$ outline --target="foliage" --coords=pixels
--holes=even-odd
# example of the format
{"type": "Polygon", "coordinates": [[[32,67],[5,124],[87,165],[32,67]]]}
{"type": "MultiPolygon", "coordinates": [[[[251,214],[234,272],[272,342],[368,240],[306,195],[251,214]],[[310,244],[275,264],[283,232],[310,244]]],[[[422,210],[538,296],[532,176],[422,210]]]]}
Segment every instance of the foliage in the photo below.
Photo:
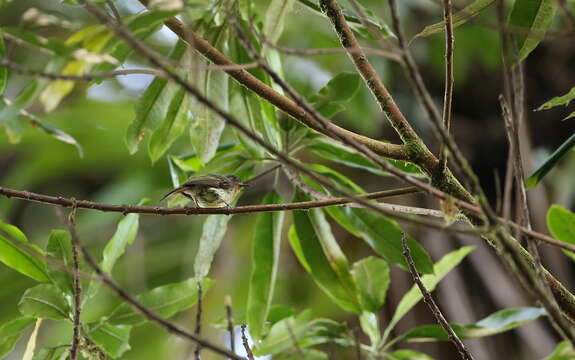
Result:
{"type": "MultiPolygon", "coordinates": [[[[380,115],[366,89],[375,81],[351,68],[345,57],[332,55],[314,60],[314,71],[280,51],[283,38],[298,46],[333,48],[336,36],[324,29],[329,14],[314,0],[232,1],[164,1],[169,9],[134,10],[123,0],[94,2],[109,15],[122,15],[103,24],[76,15],[84,12],[83,1],[67,1],[22,17],[21,23],[0,28],[0,58],[35,70],[28,73],[13,65],[0,66],[0,126],[4,131],[0,149],[24,160],[2,174],[2,186],[19,188],[53,186],[60,196],[84,190],[95,202],[147,204],[167,188],[167,177],[175,188],[192,175],[234,174],[246,182],[268,167],[282,164],[286,179],[277,170],[270,190],[256,187],[248,201],[269,206],[318,200],[347,193],[366,194],[366,189],[391,185],[390,172],[337,136],[326,136],[287,116],[264,97],[273,91],[275,99],[289,94],[261,66],[251,67],[256,51],[280,79],[288,80],[321,117],[350,129],[378,129],[380,115]],[[175,17],[231,60],[215,64],[198,53],[185,32],[171,41],[166,28],[175,17]],[[125,73],[90,80],[85,76],[150,65],[155,68],[161,62],[168,71],[159,71],[140,84],[137,97],[120,78],[125,73]],[[247,134],[230,126],[213,108],[228,114],[270,147],[263,146],[247,134]],[[68,190],[53,184],[59,177],[84,175],[68,190]],[[169,78],[170,74],[197,90],[212,106],[169,78]],[[139,46],[135,46],[113,30],[124,26],[139,46]],[[234,81],[252,76],[259,92],[234,81]],[[283,164],[278,151],[306,171],[283,164]],[[161,61],[151,61],[145,50],[154,51],[161,61]],[[71,159],[70,145],[74,146],[81,158],[71,159]],[[93,99],[107,94],[105,102],[93,99]]],[[[1,200],[0,261],[5,265],[0,275],[11,306],[2,306],[0,332],[0,358],[19,353],[18,341],[29,343],[24,358],[66,359],[75,330],[79,331],[81,359],[165,358],[166,344],[175,344],[172,333],[155,334],[157,324],[127,301],[128,293],[153,314],[189,329],[193,307],[201,336],[224,347],[212,331],[201,326],[223,312],[222,295],[234,291],[234,310],[243,309],[215,325],[247,324],[255,355],[284,359],[327,359],[330,346],[348,355],[358,351],[370,359],[432,359],[431,355],[396,346],[400,342],[447,341],[448,335],[440,325],[420,325],[397,335],[397,325],[424,297],[415,284],[394,304],[387,294],[398,285],[395,269],[411,277],[402,245],[405,239],[422,282],[431,292],[474,251],[471,245],[453,249],[436,261],[427,251],[420,228],[407,227],[402,220],[425,226],[421,217],[406,215],[399,220],[375,207],[335,206],[234,216],[223,213],[174,220],[152,219],[133,212],[120,219],[109,214],[75,211],[81,244],[74,243],[71,234],[32,212],[20,211],[10,200],[1,200]],[[74,261],[81,249],[93,254],[102,273],[125,292],[116,294],[81,256],[76,283],[74,261]],[[230,270],[236,283],[229,286],[222,277],[230,270]],[[80,327],[74,330],[74,316],[82,309],[80,327]],[[384,306],[392,317],[380,322],[384,306]],[[35,220],[18,222],[27,215],[35,220]]],[[[558,16],[556,0],[513,0],[505,26],[511,30],[514,50],[510,65],[518,67],[540,46],[558,16]]],[[[547,316],[544,308],[523,307],[502,309],[472,324],[450,324],[461,339],[491,337],[547,316]]],[[[343,16],[362,43],[379,45],[397,39],[376,0],[344,6],[343,16]]],[[[548,209],[547,224],[553,238],[575,246],[575,214],[555,204],[548,209]]],[[[453,24],[461,34],[482,18],[495,17],[494,0],[475,0],[454,12],[453,24]]],[[[439,188],[435,174],[422,166],[419,157],[384,159],[405,176],[439,188]]],[[[575,135],[571,135],[526,181],[529,188],[535,186],[574,148],[575,135]]],[[[444,31],[445,23],[435,18],[414,37],[414,46],[436,40],[427,37],[444,31]]],[[[573,90],[547,101],[537,111],[569,104],[575,95],[573,90]]],[[[546,359],[572,358],[574,350],[564,341],[546,359]]],[[[396,66],[374,58],[391,83],[396,66]]],[[[19,14],[18,2],[0,0],[2,10],[19,14]]],[[[174,195],[166,205],[186,206],[189,199],[174,195]]],[[[172,359],[189,351],[179,344],[169,351],[172,359]]],[[[417,146],[403,138],[408,154],[420,156],[417,146]]],[[[478,46],[469,45],[459,59],[471,59],[478,46]]],[[[411,96],[404,96],[405,108],[417,108],[411,96]]],[[[312,119],[316,129],[325,128],[312,119]]],[[[563,252],[575,261],[573,252],[563,252]]]]}

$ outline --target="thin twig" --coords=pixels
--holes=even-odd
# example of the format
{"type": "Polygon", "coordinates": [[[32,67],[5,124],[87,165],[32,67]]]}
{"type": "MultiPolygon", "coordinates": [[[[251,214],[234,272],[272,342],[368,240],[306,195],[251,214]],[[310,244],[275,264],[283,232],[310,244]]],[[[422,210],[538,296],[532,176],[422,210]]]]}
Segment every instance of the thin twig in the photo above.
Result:
{"type": "Polygon", "coordinates": [[[226,296],[225,300],[226,312],[227,324],[227,328],[230,338],[230,348],[231,352],[235,353],[235,335],[233,322],[232,307],[232,301],[230,296],[226,296]]]}
{"type": "Polygon", "coordinates": [[[472,356],[466,348],[464,344],[451,327],[447,321],[428,290],[423,283],[418,273],[413,259],[411,255],[410,250],[407,244],[407,238],[405,234],[402,235],[403,254],[407,262],[411,274],[413,278],[424,298],[424,301],[434,316],[438,323],[446,332],[450,341],[454,344],[462,359],[467,360],[473,360],[472,356]]]}
{"type": "MultiPolygon", "coordinates": [[[[164,72],[152,69],[127,69],[77,75],[48,72],[29,68],[13,62],[6,58],[0,58],[0,66],[4,66],[20,74],[28,76],[36,76],[46,78],[52,80],[64,80],[85,82],[100,79],[107,79],[119,76],[138,74],[152,75],[157,77],[166,78],[164,72]]],[[[254,63],[227,65],[184,65],[176,63],[171,64],[176,67],[194,70],[219,70],[224,71],[255,68],[259,65],[255,62],[254,63]]]]}
{"type": "Polygon", "coordinates": [[[72,239],[71,243],[72,249],[73,271],[74,297],[73,335],[72,344],[70,348],[70,360],[76,360],[77,358],[80,343],[81,321],[81,286],[79,276],[79,253],[78,249],[80,245],[78,236],[75,229],[75,216],[77,207],[75,205],[75,200],[73,199],[73,204],[67,220],[67,225],[72,239]]]}
{"type": "Polygon", "coordinates": [[[219,354],[235,360],[244,360],[246,359],[233,353],[224,348],[214,344],[183,329],[164,319],[148,308],[131,296],[108,276],[103,271],[85,248],[80,245],[80,249],[88,265],[93,269],[96,274],[97,278],[115,292],[117,296],[124,300],[148,319],[162,327],[167,331],[178,336],[198,344],[219,354]]]}
{"type": "Polygon", "coordinates": [[[247,356],[249,360],[254,360],[254,356],[249,344],[246,334],[245,335],[246,326],[247,325],[243,324],[241,326],[241,333],[242,343],[246,352],[247,356]]]}
{"type": "MultiPolygon", "coordinates": [[[[198,284],[198,299],[196,313],[196,317],[195,332],[194,330],[195,335],[199,337],[201,333],[202,305],[203,307],[202,300],[202,284],[201,279],[198,279],[197,286],[198,284]]],[[[200,354],[201,350],[201,346],[198,342],[198,344],[196,344],[196,348],[194,354],[196,360],[201,360],[200,354]]]]}
{"type": "Polygon", "coordinates": [[[394,128],[404,142],[414,142],[421,143],[421,139],[417,135],[394,101],[391,95],[380,79],[378,74],[368,60],[366,54],[361,52],[361,48],[351,29],[347,23],[344,15],[339,5],[336,0],[320,0],[319,4],[322,12],[331,20],[339,38],[341,43],[345,49],[354,49],[348,54],[358,71],[361,75],[383,111],[394,128]]]}
{"type": "Polygon", "coordinates": [[[48,79],[55,80],[88,81],[111,78],[118,76],[137,74],[143,74],[152,75],[160,77],[165,77],[163,72],[151,69],[130,69],[110,71],[78,75],[65,74],[46,72],[39,70],[31,69],[11,61],[6,58],[0,58],[0,66],[3,66],[23,75],[43,77],[48,79]]]}
{"type": "Polygon", "coordinates": [[[250,184],[254,183],[256,181],[281,167],[281,164],[278,164],[260,173],[246,181],[245,182],[245,183],[250,184]]]}
{"type": "Polygon", "coordinates": [[[109,0],[106,0],[106,4],[110,9],[116,20],[116,21],[121,22],[121,16],[118,10],[113,1],[109,0]]]}
{"type": "MultiPolygon", "coordinates": [[[[451,127],[452,111],[453,86],[454,84],[453,65],[454,59],[454,38],[452,16],[452,0],[443,0],[444,8],[445,36],[445,89],[444,96],[443,119],[443,125],[448,135],[451,127]]],[[[440,151],[440,163],[444,170],[447,166],[448,153],[446,150],[445,144],[442,144],[440,151]]]]}

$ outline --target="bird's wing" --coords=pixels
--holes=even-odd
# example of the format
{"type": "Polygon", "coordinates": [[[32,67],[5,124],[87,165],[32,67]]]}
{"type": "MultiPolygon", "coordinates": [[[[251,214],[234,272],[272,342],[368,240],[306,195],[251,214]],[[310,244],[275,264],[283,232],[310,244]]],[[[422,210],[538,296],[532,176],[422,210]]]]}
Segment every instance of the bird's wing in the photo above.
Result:
{"type": "Polygon", "coordinates": [[[212,174],[207,174],[209,175],[204,175],[194,176],[188,179],[181,187],[187,186],[191,186],[195,185],[215,187],[219,186],[220,188],[222,183],[229,183],[230,181],[226,178],[224,176],[212,174]]]}

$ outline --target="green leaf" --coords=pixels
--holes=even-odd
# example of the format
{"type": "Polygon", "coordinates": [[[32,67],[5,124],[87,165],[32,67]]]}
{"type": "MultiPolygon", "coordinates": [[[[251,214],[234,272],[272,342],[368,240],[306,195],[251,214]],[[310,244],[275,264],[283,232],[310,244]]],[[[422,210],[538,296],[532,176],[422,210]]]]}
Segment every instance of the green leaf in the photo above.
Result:
{"type": "MultiPolygon", "coordinates": [[[[570,244],[575,245],[575,214],[559,205],[552,205],[547,212],[547,226],[552,236],[563,242],[570,244]]],[[[562,251],[574,261],[575,261],[575,254],[570,251],[564,250],[562,251]]]]}
{"type": "Polygon", "coordinates": [[[189,121],[190,99],[185,90],[180,88],[170,103],[164,120],[155,132],[151,136],[149,144],[149,152],[152,162],[157,161],[170,148],[173,143],[184,131],[189,121]]]}
{"type": "Polygon", "coordinates": [[[0,358],[2,358],[13,350],[16,343],[20,338],[23,334],[24,330],[28,328],[35,320],[33,317],[21,317],[9,321],[5,323],[0,326],[0,358]]]}
{"type": "Polygon", "coordinates": [[[33,360],[65,360],[69,353],[69,348],[61,346],[56,346],[54,347],[45,347],[38,350],[34,356],[33,360]]]}
{"type": "Polygon", "coordinates": [[[122,325],[112,325],[105,323],[96,324],[88,330],[88,336],[96,345],[112,358],[117,358],[123,355],[127,351],[131,349],[129,342],[132,326],[122,325]]]}
{"type": "Polygon", "coordinates": [[[543,359],[544,360],[571,360],[575,359],[575,352],[571,345],[568,341],[564,341],[559,343],[551,354],[543,359]]]}
{"type": "MultiPolygon", "coordinates": [[[[283,225],[285,216],[284,212],[265,212],[259,214],[255,229],[255,234],[252,247],[252,268],[248,294],[246,319],[250,330],[250,334],[254,339],[258,340],[262,337],[264,325],[270,309],[274,290],[278,266],[283,225]]],[[[263,199],[263,204],[274,204],[281,203],[281,198],[276,192],[271,192],[263,199]]]]}
{"type": "Polygon", "coordinates": [[[401,349],[403,350],[398,350],[384,355],[384,360],[433,360],[435,359],[426,354],[411,350],[405,349],[401,349]]]}
{"type": "Polygon", "coordinates": [[[367,257],[353,264],[352,274],[359,291],[358,296],[363,310],[374,313],[378,312],[384,304],[390,281],[389,268],[388,263],[381,259],[373,257],[367,257]]]}
{"type": "Polygon", "coordinates": [[[328,360],[328,355],[321,351],[313,349],[302,349],[298,350],[294,349],[274,356],[274,360],[299,360],[303,359],[308,360],[328,360]]]}
{"type": "Polygon", "coordinates": [[[342,258],[343,254],[333,239],[331,233],[323,232],[327,229],[317,229],[309,214],[304,211],[293,211],[294,226],[290,230],[289,235],[290,243],[298,259],[302,265],[312,276],[317,284],[328,296],[333,301],[339,306],[345,310],[360,313],[360,308],[356,294],[355,285],[352,280],[348,269],[344,267],[346,259],[342,258]],[[335,255],[337,258],[331,258],[330,254],[335,255]]]}
{"type": "MultiPolygon", "coordinates": [[[[475,0],[470,4],[458,11],[453,14],[452,19],[453,27],[454,29],[464,24],[476,16],[480,14],[483,10],[487,8],[495,2],[495,0],[475,0]]],[[[441,33],[445,31],[445,22],[444,21],[427,26],[410,41],[412,41],[418,38],[426,37],[434,34],[441,33]]]]}
{"type": "MultiPolygon", "coordinates": [[[[432,292],[440,281],[467,256],[475,248],[472,246],[465,246],[457,250],[450,252],[434,265],[434,273],[422,276],[421,279],[428,291],[432,292]]],[[[423,298],[419,288],[414,284],[411,289],[405,294],[396,308],[395,312],[386,329],[382,339],[386,339],[390,332],[401,318],[423,298]]]]}
{"type": "Polygon", "coordinates": [[[570,138],[565,141],[556,151],[547,158],[544,162],[526,181],[526,186],[528,189],[533,187],[539,183],[553,167],[555,167],[560,160],[570,151],[575,148],[575,133],[570,138]]]}
{"type": "Polygon", "coordinates": [[[220,246],[226,232],[228,223],[231,217],[227,215],[210,215],[207,216],[203,226],[202,233],[199,243],[199,248],[195,258],[194,267],[195,277],[202,278],[208,275],[215,253],[220,246]]]}
{"type": "MultiPolygon", "coordinates": [[[[168,85],[168,81],[162,78],[156,77],[150,84],[136,105],[135,110],[136,116],[129,126],[126,135],[126,143],[131,154],[136,152],[139,144],[145,137],[149,133],[161,124],[164,119],[169,107],[175,94],[178,90],[178,86],[175,84],[168,85]]],[[[170,53],[169,58],[174,61],[180,61],[186,52],[186,44],[182,41],[178,41],[170,53]]]]}
{"type": "MultiPolygon", "coordinates": [[[[335,141],[324,137],[312,141],[308,148],[314,153],[327,160],[346,165],[355,168],[362,169],[381,176],[389,176],[389,173],[381,169],[381,167],[354,150],[335,141]]],[[[417,166],[405,162],[397,161],[392,163],[391,164],[407,172],[414,174],[421,174],[421,172],[417,166]]]]}
{"type": "MultiPolygon", "coordinates": [[[[546,314],[545,310],[541,308],[527,307],[521,308],[512,308],[499,311],[473,324],[464,325],[454,324],[449,324],[460,339],[466,339],[479,338],[491,336],[511,330],[535,320],[546,314]]],[[[425,325],[410,330],[401,336],[404,340],[417,342],[443,340],[447,341],[449,338],[444,329],[438,325],[425,325]]]]}
{"type": "Polygon", "coordinates": [[[555,16],[556,4],[556,0],[516,0],[511,11],[509,19],[509,26],[519,30],[528,32],[528,35],[515,35],[518,52],[518,61],[522,61],[528,56],[531,51],[535,49],[544,36],[547,30],[551,25],[555,16]]]}
{"type": "MultiPolygon", "coordinates": [[[[0,65],[0,94],[1,96],[4,92],[8,79],[8,69],[5,67],[1,67],[0,65]]],[[[0,57],[2,58],[6,58],[6,51],[3,38],[3,31],[4,30],[0,29],[0,57]]]]}
{"type": "MultiPolygon", "coordinates": [[[[403,255],[402,242],[403,232],[396,221],[366,209],[356,208],[346,208],[345,213],[351,222],[364,240],[380,255],[387,259],[390,263],[395,264],[406,270],[409,269],[403,255]]],[[[429,274],[433,272],[433,262],[423,247],[415,240],[410,236],[408,236],[408,244],[417,269],[420,273],[429,274]]]]}
{"type": "Polygon", "coordinates": [[[58,320],[65,319],[70,319],[71,308],[63,293],[55,286],[51,284],[41,284],[27,290],[23,295],[18,305],[19,310],[23,315],[38,318],[46,318],[58,320]]]}
{"type": "Polygon", "coordinates": [[[379,341],[381,336],[379,322],[379,317],[376,313],[364,311],[359,318],[361,328],[364,333],[368,335],[372,346],[376,346],[379,341]]]}
{"type": "MultiPolygon", "coordinates": [[[[156,288],[137,296],[137,300],[150,310],[162,317],[168,318],[179,312],[189,308],[196,304],[198,300],[198,279],[191,278],[182,282],[165,285],[156,288]]],[[[142,324],[147,321],[147,318],[128,304],[121,304],[112,312],[108,319],[109,323],[115,325],[137,325],[142,324]]],[[[207,278],[201,280],[203,295],[207,292],[213,281],[207,278]]]]}
{"type": "Polygon", "coordinates": [[[56,126],[31,113],[27,112],[22,112],[21,114],[26,117],[33,126],[40,129],[47,134],[62,142],[73,145],[78,152],[80,157],[83,158],[83,148],[76,139],[56,126]]]}
{"type": "Polygon", "coordinates": [[[74,286],[71,271],[73,267],[72,248],[70,235],[67,231],[59,230],[52,230],[47,245],[47,256],[59,262],[65,269],[54,266],[47,267],[48,274],[54,284],[62,291],[69,295],[74,294],[74,286]]]}
{"type": "MultiPolygon", "coordinates": [[[[202,164],[208,163],[215,155],[219,144],[220,138],[225,126],[225,120],[215,113],[207,106],[194,98],[192,101],[191,110],[193,117],[191,122],[189,131],[191,142],[202,164]]],[[[209,70],[198,74],[198,83],[203,95],[209,99],[217,99],[217,103],[219,108],[226,112],[228,111],[229,107],[228,87],[229,81],[228,75],[224,72],[219,70],[209,70]]],[[[205,38],[218,48],[223,48],[227,47],[227,33],[225,25],[218,28],[210,29],[205,38]]],[[[206,61],[198,60],[202,64],[210,64],[206,61]]]]}
{"type": "MultiPolygon", "coordinates": [[[[75,59],[67,63],[62,70],[62,74],[81,75],[91,70],[97,72],[111,70],[123,62],[132,49],[121,37],[115,36],[113,32],[103,25],[95,25],[79,30],[68,38],[65,44],[69,46],[80,46],[90,53],[108,55],[109,59],[94,65],[82,59],[78,59],[78,52],[74,52],[75,59]]],[[[149,11],[126,17],[122,19],[123,24],[129,29],[134,36],[140,40],[145,39],[161,28],[164,20],[178,13],[171,11],[149,11]]],[[[74,81],[64,80],[53,80],[41,95],[40,99],[47,111],[52,111],[58,106],[62,99],[70,93],[76,85],[74,81]]]]}
{"type": "Polygon", "coordinates": [[[103,259],[101,265],[102,270],[107,273],[110,274],[116,262],[124,253],[127,245],[133,243],[137,235],[139,226],[139,214],[132,213],[127,215],[119,221],[116,231],[105,247],[103,253],[103,259]]]}
{"type": "Polygon", "coordinates": [[[265,39],[273,44],[275,44],[280,37],[283,31],[286,18],[293,7],[294,0],[272,0],[269,4],[264,17],[263,34],[265,39]]]}
{"type": "Polygon", "coordinates": [[[40,282],[46,282],[50,281],[46,269],[45,265],[42,261],[30,254],[40,250],[30,244],[25,236],[19,229],[14,226],[4,223],[0,221],[0,261],[15,270],[40,282]],[[23,248],[30,248],[29,252],[23,249],[23,248]]]}
{"type": "Polygon", "coordinates": [[[312,319],[311,311],[307,310],[296,316],[291,316],[280,321],[274,324],[265,339],[254,348],[254,354],[258,356],[265,355],[273,355],[294,347],[295,342],[300,348],[304,348],[328,342],[338,335],[345,331],[345,326],[331,320],[325,319],[312,319]]]}
{"type": "Polygon", "coordinates": [[[556,97],[553,98],[549,100],[536,109],[536,111],[546,110],[554,107],[563,105],[566,106],[575,98],[575,87],[572,87],[568,93],[564,95],[556,97]]]}
{"type": "Polygon", "coordinates": [[[344,104],[348,102],[357,92],[361,83],[361,77],[356,73],[343,72],[337,75],[328,82],[324,87],[320,89],[318,93],[309,98],[315,109],[326,118],[331,118],[337,113],[345,109],[344,104]]]}
{"type": "MultiPolygon", "coordinates": [[[[55,55],[63,57],[69,57],[76,48],[67,45],[58,40],[46,38],[34,33],[15,27],[7,27],[3,28],[3,34],[9,38],[16,39],[18,42],[22,42],[28,45],[52,52],[55,55]]],[[[4,56],[6,55],[2,54],[0,55],[4,56]]]]}

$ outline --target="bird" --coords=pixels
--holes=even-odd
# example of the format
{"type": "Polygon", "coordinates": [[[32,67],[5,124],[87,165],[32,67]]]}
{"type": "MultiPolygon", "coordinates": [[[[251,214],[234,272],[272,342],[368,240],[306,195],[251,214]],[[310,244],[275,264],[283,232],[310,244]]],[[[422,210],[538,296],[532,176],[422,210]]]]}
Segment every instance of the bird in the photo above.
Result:
{"type": "Polygon", "coordinates": [[[165,194],[160,201],[165,199],[174,194],[180,194],[195,202],[196,207],[205,207],[216,208],[225,207],[230,208],[233,201],[242,189],[249,186],[247,183],[243,183],[236,175],[228,175],[207,174],[207,175],[192,176],[188,180],[178,187],[165,194]]]}

